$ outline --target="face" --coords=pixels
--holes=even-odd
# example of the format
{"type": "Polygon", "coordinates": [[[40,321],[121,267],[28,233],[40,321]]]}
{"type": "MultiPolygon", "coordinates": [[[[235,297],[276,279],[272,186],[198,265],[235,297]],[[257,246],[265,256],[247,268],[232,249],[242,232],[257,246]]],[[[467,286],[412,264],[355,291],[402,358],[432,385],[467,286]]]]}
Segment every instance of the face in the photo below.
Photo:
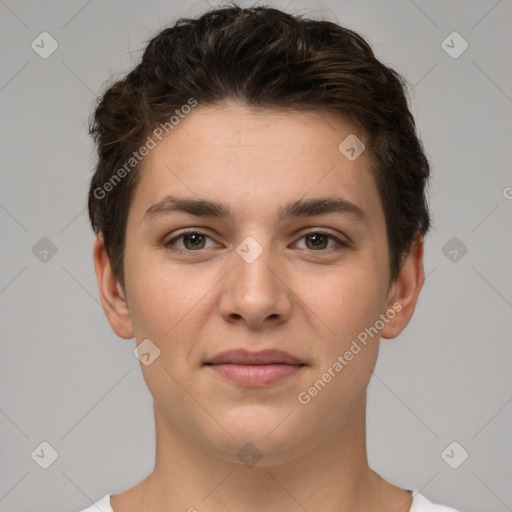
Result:
{"type": "Polygon", "coordinates": [[[343,118],[328,113],[251,111],[242,106],[227,103],[214,107],[197,107],[145,158],[140,182],[134,193],[127,223],[125,254],[126,308],[113,300],[109,317],[112,326],[121,337],[135,336],[137,345],[148,338],[152,362],[141,367],[145,381],[168,426],[182,438],[229,460],[246,442],[253,442],[269,465],[294,453],[298,455],[354,426],[354,413],[363,401],[379,348],[379,334],[389,338],[399,333],[412,314],[407,297],[414,303],[418,290],[419,264],[404,266],[414,278],[389,285],[389,265],[384,212],[365,152],[351,161],[337,148],[348,135],[357,133],[343,118]],[[253,352],[276,350],[288,352],[289,361],[280,353],[271,365],[243,365],[239,359],[210,365],[220,353],[237,349],[253,352]],[[169,197],[201,202],[203,210],[191,204],[172,202],[169,197]],[[321,199],[336,200],[315,205],[321,199]]]}

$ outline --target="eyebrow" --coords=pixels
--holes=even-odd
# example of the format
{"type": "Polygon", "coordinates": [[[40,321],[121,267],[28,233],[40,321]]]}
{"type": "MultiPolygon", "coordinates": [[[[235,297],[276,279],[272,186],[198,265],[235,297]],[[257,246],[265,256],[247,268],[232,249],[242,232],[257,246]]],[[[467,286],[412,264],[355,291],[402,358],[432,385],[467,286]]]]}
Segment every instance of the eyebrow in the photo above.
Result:
{"type": "MultiPolygon", "coordinates": [[[[147,221],[174,213],[185,213],[200,217],[211,217],[223,219],[233,219],[233,214],[229,206],[219,202],[205,199],[181,197],[167,195],[163,199],[149,207],[146,211],[143,219],[147,221]]],[[[335,213],[353,216],[356,220],[367,222],[368,217],[365,211],[358,206],[340,197],[329,197],[301,199],[287,203],[278,209],[277,217],[278,221],[304,216],[313,216],[322,214],[335,213]]]]}

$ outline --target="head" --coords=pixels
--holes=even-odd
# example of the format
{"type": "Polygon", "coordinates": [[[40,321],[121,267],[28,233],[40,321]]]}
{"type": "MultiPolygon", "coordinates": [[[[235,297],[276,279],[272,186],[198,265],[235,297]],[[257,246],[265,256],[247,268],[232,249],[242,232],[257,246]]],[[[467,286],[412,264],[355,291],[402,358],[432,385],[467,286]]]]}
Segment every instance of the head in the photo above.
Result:
{"type": "Polygon", "coordinates": [[[379,339],[396,337],[411,319],[423,279],[423,238],[430,226],[425,190],[430,170],[406,98],[404,78],[376,59],[368,43],[356,33],[331,22],[305,19],[269,7],[242,8],[235,6],[210,11],[197,19],[182,19],[150,40],[140,63],[122,79],[110,85],[99,101],[89,128],[98,148],[98,162],[89,191],[89,216],[97,238],[94,255],[101,298],[111,326],[123,338],[149,339],[161,355],[141,369],[158,408],[175,430],[224,455],[250,438],[271,460],[295,446],[309,447],[319,442],[318,418],[337,406],[320,428],[327,435],[343,426],[363,399],[377,356],[379,339]],[[291,353],[305,365],[298,374],[263,388],[245,388],[212,374],[205,363],[219,352],[239,348],[256,351],[273,347],[291,353]],[[271,438],[266,436],[290,408],[291,399],[298,410],[271,438]],[[210,406],[211,415],[206,415],[183,389],[210,406]]]}

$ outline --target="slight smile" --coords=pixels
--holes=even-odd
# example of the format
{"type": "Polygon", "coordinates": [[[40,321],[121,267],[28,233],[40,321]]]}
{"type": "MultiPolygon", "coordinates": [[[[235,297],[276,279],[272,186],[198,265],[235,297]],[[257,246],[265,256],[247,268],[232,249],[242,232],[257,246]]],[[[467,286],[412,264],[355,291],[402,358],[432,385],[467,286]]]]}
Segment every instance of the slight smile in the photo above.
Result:
{"type": "Polygon", "coordinates": [[[226,378],[242,386],[257,387],[263,387],[272,384],[297,373],[306,365],[296,358],[285,352],[278,350],[265,350],[258,352],[252,352],[241,349],[224,352],[208,360],[205,364],[217,373],[226,378]]]}

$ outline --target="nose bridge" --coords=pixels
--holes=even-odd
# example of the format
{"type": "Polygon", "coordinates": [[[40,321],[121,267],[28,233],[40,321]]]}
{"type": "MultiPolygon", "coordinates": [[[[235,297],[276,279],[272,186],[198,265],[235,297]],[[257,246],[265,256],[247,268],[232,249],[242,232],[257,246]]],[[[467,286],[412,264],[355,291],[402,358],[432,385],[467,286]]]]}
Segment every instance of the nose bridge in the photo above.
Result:
{"type": "Polygon", "coordinates": [[[236,247],[231,259],[232,263],[232,269],[224,286],[221,302],[221,313],[226,317],[243,317],[248,323],[259,324],[272,315],[285,316],[289,313],[290,305],[287,289],[279,275],[278,271],[279,263],[272,251],[270,244],[270,236],[260,235],[248,236],[236,247]],[[261,244],[256,237],[260,238],[261,244]]]}
{"type": "Polygon", "coordinates": [[[236,247],[233,259],[235,278],[237,281],[237,287],[243,288],[243,284],[249,288],[254,287],[258,288],[260,293],[264,292],[269,293],[274,287],[275,271],[271,268],[276,266],[276,262],[273,256],[270,241],[270,235],[259,234],[254,236],[249,235],[236,247]],[[257,240],[257,236],[262,243],[257,240]]]}

